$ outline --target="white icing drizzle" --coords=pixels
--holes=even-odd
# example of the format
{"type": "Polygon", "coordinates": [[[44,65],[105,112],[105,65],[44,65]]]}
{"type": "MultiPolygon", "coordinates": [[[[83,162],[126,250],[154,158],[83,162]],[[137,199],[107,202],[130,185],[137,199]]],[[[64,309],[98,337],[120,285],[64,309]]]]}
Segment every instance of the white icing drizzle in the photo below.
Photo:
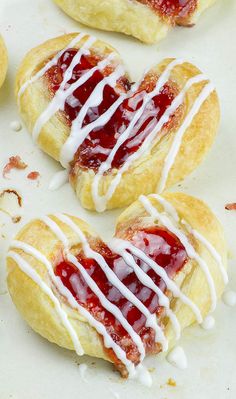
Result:
{"type": "Polygon", "coordinates": [[[214,328],[215,324],[215,320],[213,316],[209,315],[203,320],[203,321],[201,325],[201,327],[205,330],[210,330],[214,328]]]}
{"type": "Polygon", "coordinates": [[[182,370],[187,368],[188,364],[186,355],[182,347],[180,346],[176,346],[171,350],[167,356],[167,361],[177,368],[182,369],[182,370]]]}
{"type": "Polygon", "coordinates": [[[222,275],[223,280],[225,284],[228,284],[228,280],[229,281],[227,272],[223,264],[223,261],[221,256],[217,250],[215,248],[204,236],[187,224],[186,221],[182,220],[181,222],[186,226],[187,226],[188,231],[199,241],[205,246],[212,256],[217,263],[219,267],[219,269],[222,275]]]}
{"type": "MultiPolygon", "coordinates": [[[[158,212],[158,211],[151,203],[148,198],[144,196],[140,196],[139,200],[142,204],[147,212],[154,218],[161,222],[169,231],[176,235],[176,236],[180,241],[185,248],[186,251],[189,258],[195,260],[202,270],[205,275],[209,287],[211,299],[211,311],[214,311],[216,307],[217,297],[215,285],[207,264],[203,258],[201,258],[192,245],[189,241],[187,237],[184,232],[174,225],[171,220],[166,214],[158,212]]],[[[151,197],[155,198],[155,194],[151,197]]],[[[158,202],[158,196],[157,199],[158,202]]]]}
{"type": "Polygon", "coordinates": [[[78,132],[74,130],[73,134],[71,133],[64,145],[61,152],[60,159],[61,164],[65,167],[68,165],[68,161],[73,159],[73,157],[76,151],[80,146],[91,131],[96,128],[104,125],[110,120],[112,116],[126,97],[126,94],[121,94],[119,98],[113,103],[111,107],[95,120],[89,124],[83,127],[78,134],[78,132]]]}
{"type": "Polygon", "coordinates": [[[11,131],[12,130],[16,132],[19,132],[22,128],[22,124],[18,121],[12,121],[10,124],[11,131]]]}
{"type": "Polygon", "coordinates": [[[159,299],[160,306],[163,306],[167,315],[171,321],[175,331],[176,339],[177,340],[180,338],[181,328],[177,318],[174,314],[170,307],[170,303],[169,299],[160,289],[153,281],[136,263],[134,258],[126,249],[131,247],[128,242],[120,239],[114,238],[109,244],[110,249],[121,256],[124,260],[134,271],[136,275],[143,285],[149,288],[156,293],[159,299]]]}
{"type": "MultiPolygon", "coordinates": [[[[44,264],[49,273],[50,277],[60,293],[66,298],[71,307],[78,310],[79,312],[97,332],[103,336],[104,340],[104,344],[106,348],[111,348],[114,352],[119,360],[125,365],[129,373],[129,378],[137,378],[137,374],[133,363],[127,359],[125,351],[118,345],[116,343],[107,332],[103,324],[98,321],[83,307],[77,302],[71,293],[63,284],[60,278],[55,275],[51,264],[44,255],[33,247],[23,242],[18,241],[14,241],[12,245],[16,248],[22,249],[26,253],[31,255],[44,264]]],[[[46,293],[55,297],[56,303],[60,304],[60,303],[46,283],[41,278],[35,270],[19,255],[12,251],[8,253],[8,257],[12,257],[21,269],[25,273],[42,288],[42,290],[46,293]]],[[[78,342],[73,341],[77,355],[84,355],[83,349],[79,350],[78,342]]],[[[70,332],[70,327],[66,325],[68,332],[70,332]]],[[[62,314],[64,321],[64,316],[67,317],[67,314],[62,314]]]]}
{"type": "Polygon", "coordinates": [[[142,105],[135,113],[128,126],[124,131],[119,137],[115,145],[109,155],[106,161],[101,164],[97,173],[94,178],[92,191],[93,195],[93,199],[96,206],[96,211],[101,211],[105,210],[107,201],[105,196],[99,198],[98,191],[99,183],[102,176],[110,169],[115,156],[117,152],[122,145],[130,136],[136,124],[142,116],[146,108],[148,103],[156,96],[160,93],[160,91],[164,85],[169,79],[171,71],[175,66],[183,63],[183,60],[174,60],[168,65],[157,81],[155,88],[151,92],[146,94],[143,101],[142,105]]]}
{"type": "Polygon", "coordinates": [[[187,115],[184,121],[179,129],[175,134],[172,145],[164,162],[164,166],[162,172],[161,178],[158,184],[157,192],[162,192],[165,188],[169,173],[175,161],[177,155],[181,146],[184,134],[191,124],[194,118],[198,113],[201,107],[208,97],[214,90],[214,87],[212,83],[208,83],[203,89],[200,94],[195,101],[190,111],[187,115]]]}
{"type": "MultiPolygon", "coordinates": [[[[101,179],[107,171],[111,168],[115,155],[119,149],[135,130],[144,117],[143,113],[152,99],[159,94],[163,86],[168,82],[171,72],[176,66],[185,63],[180,59],[175,59],[165,69],[159,78],[153,91],[149,93],[144,97],[142,105],[134,114],[129,124],[122,133],[118,135],[117,141],[114,147],[110,152],[106,161],[101,164],[98,171],[95,175],[92,184],[92,194],[94,203],[96,210],[100,212],[105,210],[108,202],[112,197],[118,186],[124,173],[129,169],[132,164],[150,150],[154,142],[156,143],[162,138],[157,136],[168,121],[170,117],[183,102],[186,94],[192,85],[209,80],[206,76],[202,74],[190,78],[182,90],[172,102],[158,122],[151,121],[142,133],[134,138],[135,141],[140,141],[143,133],[148,132],[147,136],[142,144],[136,152],[127,157],[126,162],[118,169],[107,190],[104,195],[100,195],[99,191],[101,179]]],[[[89,134],[95,129],[106,124],[111,118],[124,100],[132,96],[142,82],[143,78],[133,86],[129,92],[120,94],[120,96],[105,112],[92,122],[85,126],[83,124],[85,117],[91,108],[102,104],[104,88],[106,84],[115,87],[119,78],[125,74],[123,66],[118,65],[114,71],[108,76],[98,83],[86,102],[82,107],[76,118],[72,123],[71,131],[69,136],[62,147],[60,155],[60,161],[63,166],[67,168],[73,159],[76,152],[89,134]]],[[[87,40],[74,57],[69,67],[65,72],[64,77],[59,89],[48,106],[38,119],[33,130],[33,138],[37,140],[42,128],[49,119],[59,110],[64,110],[65,103],[75,90],[88,80],[96,70],[103,70],[112,60],[116,56],[113,53],[101,61],[94,67],[86,72],[75,82],[67,88],[67,84],[71,78],[75,65],[79,63],[82,54],[89,54],[89,47],[94,43],[95,38],[88,36],[87,40]]],[[[184,133],[191,123],[203,103],[214,88],[210,82],[204,88],[196,100],[193,106],[179,130],[175,134],[171,148],[165,160],[161,178],[159,185],[159,190],[163,190],[170,171],[180,147],[184,133]]],[[[49,68],[57,63],[59,58],[67,49],[72,47],[86,35],[81,34],[76,38],[67,47],[62,50],[35,75],[27,82],[22,87],[19,92],[20,97],[28,85],[44,75],[49,68]]]]}
{"type": "MultiPolygon", "coordinates": [[[[77,234],[81,241],[85,255],[90,258],[94,259],[98,264],[105,274],[107,278],[121,293],[125,298],[140,310],[140,312],[144,314],[147,320],[145,326],[153,328],[156,334],[156,342],[161,342],[164,352],[168,347],[168,343],[161,328],[158,324],[157,319],[155,314],[151,314],[147,308],[143,304],[120,280],[114,272],[110,268],[101,254],[96,252],[91,249],[86,238],[80,229],[68,216],[55,214],[56,218],[67,225],[77,234]]],[[[138,334],[135,333],[132,326],[128,325],[126,320],[120,311],[116,306],[110,306],[112,305],[104,296],[100,290],[97,290],[96,285],[90,277],[84,276],[84,271],[81,271],[83,267],[73,255],[70,254],[66,256],[81,272],[87,283],[100,300],[103,305],[101,298],[103,298],[106,306],[102,305],[108,310],[112,308],[115,316],[129,333],[138,348],[142,358],[145,356],[145,351],[143,347],[143,344],[138,334]],[[116,316],[121,313],[120,318],[116,316]]]]}
{"type": "Polygon", "coordinates": [[[236,305],[236,292],[235,292],[231,290],[224,292],[222,296],[223,301],[225,305],[232,307],[236,305]]]}
{"type": "MultiPolygon", "coordinates": [[[[53,303],[58,314],[64,326],[68,332],[72,340],[75,349],[78,355],[80,356],[84,354],[84,352],[77,335],[70,321],[69,321],[67,313],[63,309],[58,298],[54,294],[51,288],[47,285],[36,271],[31,267],[29,263],[24,260],[20,255],[12,251],[8,253],[8,257],[13,259],[17,264],[21,270],[39,286],[46,295],[50,298],[53,303]]],[[[15,241],[15,248],[20,248],[21,247],[24,251],[30,253],[27,250],[27,246],[23,243],[18,245],[15,241]]],[[[47,259],[43,259],[43,263],[50,263],[47,259]]],[[[34,248],[32,248],[32,253],[30,249],[30,252],[34,255],[34,248]]],[[[42,259],[40,253],[40,259],[42,259]]],[[[48,269],[51,269],[51,265],[48,269]]]]}
{"type": "MultiPolygon", "coordinates": [[[[134,330],[125,318],[119,308],[111,303],[106,297],[76,257],[69,252],[69,243],[67,238],[57,224],[57,223],[48,217],[45,217],[41,220],[47,225],[63,244],[66,252],[66,257],[80,272],[86,283],[99,299],[103,307],[109,311],[120,323],[129,334],[136,345],[141,355],[142,361],[145,356],[145,348],[139,335],[134,330]]],[[[81,240],[86,256],[95,259],[106,275],[109,281],[113,283],[113,285],[119,289],[122,294],[125,293],[128,300],[132,297],[134,300],[135,305],[140,302],[141,306],[145,308],[142,304],[121,282],[107,264],[102,256],[91,249],[90,248],[85,237],[78,227],[78,229],[80,234],[77,233],[77,228],[75,230],[74,224],[71,219],[64,215],[56,215],[57,218],[71,227],[72,225],[79,237],[83,237],[83,241],[81,240]]],[[[150,313],[149,322],[151,327],[154,323],[154,319],[150,313]]]]}
{"type": "MultiPolygon", "coordinates": [[[[226,284],[228,284],[229,278],[228,280],[228,275],[223,263],[222,257],[220,254],[210,242],[210,241],[206,239],[203,235],[196,230],[191,227],[183,218],[181,222],[194,237],[198,240],[205,246],[212,256],[218,265],[224,282],[226,284]]],[[[178,223],[180,222],[180,218],[176,210],[172,205],[171,203],[161,196],[157,194],[153,194],[155,195],[151,195],[151,197],[155,198],[163,207],[166,213],[170,215],[173,219],[174,221],[178,223]]]]}
{"type": "MultiPolygon", "coordinates": [[[[95,206],[97,211],[100,212],[104,211],[108,202],[112,197],[121,180],[122,176],[130,167],[135,161],[141,158],[144,154],[148,152],[153,144],[154,140],[156,144],[162,137],[157,137],[157,135],[168,121],[171,115],[177,110],[179,106],[183,103],[184,97],[191,86],[195,84],[203,81],[208,78],[203,74],[199,74],[193,78],[189,79],[184,88],[174,100],[164,113],[152,131],[146,138],[143,143],[136,152],[129,156],[126,161],[123,165],[117,172],[115,176],[111,182],[105,195],[99,197],[98,192],[99,174],[94,178],[92,188],[92,193],[95,206]]],[[[181,63],[181,61],[178,62],[181,63]]]]}
{"type": "MultiPolygon", "coordinates": [[[[84,75],[73,85],[71,85],[69,89],[65,90],[67,84],[72,77],[74,68],[80,61],[82,55],[86,54],[88,50],[96,40],[95,38],[89,36],[89,37],[82,47],[79,49],[73,58],[70,65],[66,70],[64,74],[63,80],[58,90],[46,109],[42,113],[37,120],[35,124],[32,132],[32,136],[35,142],[37,142],[39,136],[42,128],[45,124],[57,111],[61,109],[63,110],[66,99],[74,90],[82,85],[87,79],[84,75]]],[[[92,76],[92,75],[95,70],[99,69],[99,63],[92,72],[92,68],[87,74],[92,76]]]]}
{"type": "Polygon", "coordinates": [[[88,366],[84,363],[83,363],[79,365],[79,371],[81,379],[86,383],[88,382],[86,378],[86,373],[88,369],[88,366]]]}
{"type": "Polygon", "coordinates": [[[56,173],[55,174],[50,181],[49,186],[49,190],[54,191],[58,190],[59,189],[68,182],[69,179],[68,170],[62,170],[56,173]]]}
{"type": "Polygon", "coordinates": [[[42,77],[50,68],[56,65],[59,59],[63,54],[68,49],[72,48],[83,39],[86,35],[87,34],[81,33],[80,33],[64,48],[55,55],[50,61],[46,63],[44,67],[41,69],[32,77],[23,84],[19,90],[18,95],[18,101],[20,98],[24,93],[28,87],[28,86],[32,84],[42,77]]]}
{"type": "Polygon", "coordinates": [[[134,255],[140,259],[153,269],[157,275],[161,277],[167,287],[172,293],[174,297],[178,298],[192,310],[195,315],[197,321],[200,323],[202,322],[202,318],[201,313],[199,309],[194,302],[189,299],[186,295],[181,292],[180,288],[176,285],[174,281],[170,279],[164,268],[163,268],[150,258],[142,251],[138,248],[132,245],[129,241],[119,240],[122,247],[129,251],[134,255]]]}

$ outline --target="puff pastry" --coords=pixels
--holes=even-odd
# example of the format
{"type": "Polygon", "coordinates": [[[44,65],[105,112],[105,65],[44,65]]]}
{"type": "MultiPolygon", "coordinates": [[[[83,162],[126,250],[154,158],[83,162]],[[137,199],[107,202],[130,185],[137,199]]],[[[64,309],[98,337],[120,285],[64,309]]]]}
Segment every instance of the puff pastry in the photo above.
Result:
{"type": "Polygon", "coordinates": [[[86,25],[104,30],[120,32],[133,36],[146,43],[154,43],[164,38],[171,27],[175,25],[190,26],[194,25],[202,12],[213,4],[216,0],[130,0],[102,0],[53,0],[63,11],[76,20],[86,25]]]}
{"type": "Polygon", "coordinates": [[[0,88],[3,84],[6,76],[8,62],[7,51],[5,44],[0,34],[0,88]]]}
{"type": "Polygon", "coordinates": [[[137,378],[144,375],[145,371],[142,361],[146,355],[166,351],[180,335],[182,330],[196,321],[200,323],[208,313],[213,311],[227,281],[226,267],[227,263],[226,246],[221,225],[208,207],[201,200],[179,193],[169,193],[161,196],[156,194],[147,197],[142,196],[118,217],[115,235],[106,245],[86,223],[76,217],[59,214],[51,215],[31,222],[22,229],[12,243],[7,260],[9,290],[15,305],[32,328],[48,340],[68,349],[75,349],[79,355],[86,354],[107,360],[114,363],[124,377],[137,378]]]}
{"type": "Polygon", "coordinates": [[[62,36],[47,42],[29,52],[19,69],[16,81],[16,93],[21,115],[34,139],[44,151],[60,162],[69,172],[70,181],[84,208],[100,211],[129,205],[141,195],[163,190],[179,181],[195,169],[211,146],[218,128],[220,112],[218,98],[214,87],[207,77],[193,65],[181,59],[166,59],[150,70],[135,84],[131,84],[118,53],[109,45],[85,34],[73,34],[62,36]]]}

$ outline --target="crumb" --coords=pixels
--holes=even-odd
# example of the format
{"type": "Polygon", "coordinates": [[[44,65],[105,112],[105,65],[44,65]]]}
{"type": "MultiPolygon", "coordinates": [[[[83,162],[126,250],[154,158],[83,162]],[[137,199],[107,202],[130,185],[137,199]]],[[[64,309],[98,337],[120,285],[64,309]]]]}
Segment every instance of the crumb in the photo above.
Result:
{"type": "Polygon", "coordinates": [[[228,210],[232,211],[230,210],[236,210],[236,203],[230,203],[226,205],[225,204],[225,209],[228,210]]]}
{"type": "Polygon", "coordinates": [[[148,370],[151,374],[152,373],[156,370],[155,369],[153,366],[152,368],[148,368],[148,370]]]}
{"type": "Polygon", "coordinates": [[[12,218],[12,222],[15,224],[19,223],[21,220],[21,216],[13,216],[12,218]]]}
{"type": "Polygon", "coordinates": [[[28,165],[24,162],[22,160],[20,157],[21,156],[12,156],[11,158],[10,156],[8,163],[4,166],[2,175],[3,175],[4,178],[7,178],[7,176],[11,171],[13,169],[23,170],[27,168],[28,165]]]}
{"type": "Polygon", "coordinates": [[[22,130],[22,126],[20,122],[18,121],[12,121],[10,124],[11,131],[12,130],[16,132],[20,132],[18,131],[22,130]]]}
{"type": "Polygon", "coordinates": [[[27,178],[30,180],[36,180],[40,177],[40,173],[36,171],[33,171],[31,172],[27,175],[27,178]]]}
{"type": "Polygon", "coordinates": [[[9,189],[7,189],[0,192],[0,211],[5,213],[6,214],[11,217],[13,223],[17,223],[21,220],[21,216],[19,216],[19,210],[22,206],[22,200],[21,196],[17,193],[17,191],[9,189]]]}
{"type": "Polygon", "coordinates": [[[176,381],[171,378],[169,378],[166,384],[169,386],[176,387],[177,383],[176,385],[176,381]]]}

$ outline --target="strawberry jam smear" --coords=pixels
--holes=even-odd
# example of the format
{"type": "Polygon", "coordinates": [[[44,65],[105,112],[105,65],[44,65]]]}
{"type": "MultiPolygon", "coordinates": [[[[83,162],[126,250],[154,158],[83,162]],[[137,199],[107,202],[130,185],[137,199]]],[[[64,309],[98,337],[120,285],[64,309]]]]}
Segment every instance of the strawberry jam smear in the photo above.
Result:
{"type": "Polygon", "coordinates": [[[164,19],[169,21],[174,24],[177,23],[184,24],[184,20],[187,20],[193,14],[197,7],[198,0],[138,0],[139,2],[147,5],[151,7],[154,11],[158,13],[158,15],[164,19]]]}
{"type": "MultiPolygon", "coordinates": [[[[78,303],[88,310],[94,318],[104,325],[108,333],[117,344],[126,352],[127,358],[137,365],[140,360],[140,355],[137,347],[127,332],[113,315],[103,307],[98,297],[93,293],[76,267],[65,260],[55,267],[55,273],[62,281],[76,299],[78,303]]],[[[172,278],[182,269],[187,260],[187,255],[185,250],[178,238],[164,228],[155,226],[132,231],[129,241],[137,248],[138,248],[165,270],[168,276],[172,278]]],[[[135,332],[140,336],[144,344],[146,353],[157,353],[162,349],[155,341],[155,333],[153,329],[146,326],[146,317],[130,302],[122,295],[118,289],[111,284],[97,262],[92,259],[88,259],[82,252],[76,257],[92,278],[109,301],[118,307],[135,332]]],[[[163,308],[159,304],[158,296],[153,291],[142,284],[134,272],[132,268],[127,265],[121,256],[111,252],[109,248],[103,243],[99,242],[94,249],[103,256],[108,266],[117,276],[122,283],[146,306],[150,313],[155,314],[160,318],[163,312],[163,308]]],[[[164,293],[166,290],[166,286],[163,280],[145,263],[136,257],[134,257],[137,264],[153,281],[164,293]]],[[[104,348],[119,369],[119,362],[112,350],[104,348]]]]}
{"type": "MultiPolygon", "coordinates": [[[[87,137],[77,150],[72,163],[72,168],[76,167],[98,169],[102,162],[106,161],[111,151],[115,145],[119,137],[128,126],[133,118],[135,113],[142,105],[147,93],[153,90],[157,80],[157,76],[153,77],[146,77],[136,92],[131,91],[131,84],[125,76],[118,79],[116,87],[114,88],[106,84],[103,91],[103,98],[100,104],[95,107],[90,107],[82,123],[82,128],[93,122],[97,119],[112,106],[122,93],[127,93],[127,96],[113,114],[108,122],[91,130],[87,137]]],[[[142,116],[133,128],[129,137],[120,147],[117,151],[113,159],[112,168],[120,168],[129,156],[136,152],[142,144],[147,136],[151,133],[159,120],[178,93],[177,87],[172,84],[166,83],[158,94],[149,102],[144,111],[142,116]]],[[[108,67],[104,71],[97,70],[93,74],[87,81],[74,91],[66,100],[64,110],[65,119],[70,127],[80,112],[82,107],[100,82],[114,71],[114,67],[108,67]]],[[[49,69],[46,74],[50,91],[54,96],[60,86],[64,75],[77,51],[76,49],[69,49],[63,53],[59,59],[57,64],[49,69]]],[[[79,64],[75,66],[72,77],[68,83],[66,89],[77,81],[81,76],[95,66],[102,60],[93,55],[83,55],[80,60],[79,64]]],[[[174,114],[165,125],[169,127],[174,120],[174,114]]],[[[78,136],[80,133],[80,129],[78,129],[78,136]]]]}

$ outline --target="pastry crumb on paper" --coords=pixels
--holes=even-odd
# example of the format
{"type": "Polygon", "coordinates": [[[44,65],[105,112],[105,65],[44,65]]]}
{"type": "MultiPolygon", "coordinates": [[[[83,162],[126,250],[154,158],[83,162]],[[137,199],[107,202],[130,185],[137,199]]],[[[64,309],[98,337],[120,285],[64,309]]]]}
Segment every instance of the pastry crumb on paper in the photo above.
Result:
{"type": "Polygon", "coordinates": [[[9,158],[8,163],[4,166],[2,175],[3,175],[4,178],[8,178],[9,173],[14,169],[22,170],[26,169],[28,165],[22,160],[20,156],[16,155],[18,156],[13,156],[9,158]]]}
{"type": "Polygon", "coordinates": [[[226,204],[225,207],[226,210],[231,210],[229,211],[233,210],[236,210],[236,203],[228,203],[230,204],[226,204]]]}
{"type": "Polygon", "coordinates": [[[8,189],[6,189],[0,192],[0,211],[6,214],[11,217],[13,223],[17,223],[20,222],[21,218],[20,212],[22,207],[22,198],[16,190],[8,189]]]}

